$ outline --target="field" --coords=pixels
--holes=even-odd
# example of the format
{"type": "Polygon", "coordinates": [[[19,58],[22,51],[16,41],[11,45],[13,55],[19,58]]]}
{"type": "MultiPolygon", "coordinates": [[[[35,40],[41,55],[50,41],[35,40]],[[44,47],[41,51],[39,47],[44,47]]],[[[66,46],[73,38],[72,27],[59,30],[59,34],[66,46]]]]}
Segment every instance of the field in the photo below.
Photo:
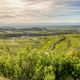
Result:
{"type": "Polygon", "coordinates": [[[80,34],[55,34],[57,35],[45,36],[40,36],[30,37],[18,38],[4,39],[0,39],[0,77],[1,75],[0,80],[80,80],[80,34]]]}

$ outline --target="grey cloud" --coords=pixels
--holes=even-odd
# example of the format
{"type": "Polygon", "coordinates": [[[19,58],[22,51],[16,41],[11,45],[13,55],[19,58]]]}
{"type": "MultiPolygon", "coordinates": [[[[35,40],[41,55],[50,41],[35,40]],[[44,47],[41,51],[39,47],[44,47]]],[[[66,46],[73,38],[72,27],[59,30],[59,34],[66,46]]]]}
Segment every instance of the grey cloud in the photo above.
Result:
{"type": "Polygon", "coordinates": [[[10,15],[0,15],[0,18],[6,18],[10,19],[11,18],[16,18],[14,16],[10,15]]]}

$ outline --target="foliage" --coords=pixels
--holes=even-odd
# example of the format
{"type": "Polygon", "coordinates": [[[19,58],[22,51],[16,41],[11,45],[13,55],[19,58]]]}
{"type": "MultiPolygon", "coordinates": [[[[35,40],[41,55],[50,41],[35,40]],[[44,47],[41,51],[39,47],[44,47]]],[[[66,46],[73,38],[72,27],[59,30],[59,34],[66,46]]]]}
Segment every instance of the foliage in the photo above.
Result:
{"type": "Polygon", "coordinates": [[[58,35],[42,37],[31,37],[20,39],[22,38],[16,39],[1,39],[0,42],[0,75],[11,79],[12,80],[80,80],[80,34],[78,38],[78,34],[65,34],[61,35],[58,35]]]}

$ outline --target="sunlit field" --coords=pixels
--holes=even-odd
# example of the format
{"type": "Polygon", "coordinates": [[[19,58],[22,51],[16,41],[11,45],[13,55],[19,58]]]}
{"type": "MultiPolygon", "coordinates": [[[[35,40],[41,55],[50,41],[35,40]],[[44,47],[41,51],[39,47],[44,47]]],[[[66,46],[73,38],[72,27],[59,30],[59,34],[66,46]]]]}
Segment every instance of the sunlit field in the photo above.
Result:
{"type": "Polygon", "coordinates": [[[0,77],[1,75],[0,80],[80,80],[80,34],[63,34],[59,35],[48,36],[36,37],[20,38],[14,39],[0,39],[0,77]]]}

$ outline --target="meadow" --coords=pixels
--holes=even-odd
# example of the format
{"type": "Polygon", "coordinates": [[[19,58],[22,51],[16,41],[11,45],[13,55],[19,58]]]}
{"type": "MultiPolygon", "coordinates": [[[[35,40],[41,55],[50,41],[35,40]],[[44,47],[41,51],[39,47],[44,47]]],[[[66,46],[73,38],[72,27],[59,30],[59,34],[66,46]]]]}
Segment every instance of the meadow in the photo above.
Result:
{"type": "Polygon", "coordinates": [[[58,35],[46,36],[41,36],[21,38],[4,39],[0,39],[0,80],[80,80],[80,34],[56,34],[58,35]]]}

